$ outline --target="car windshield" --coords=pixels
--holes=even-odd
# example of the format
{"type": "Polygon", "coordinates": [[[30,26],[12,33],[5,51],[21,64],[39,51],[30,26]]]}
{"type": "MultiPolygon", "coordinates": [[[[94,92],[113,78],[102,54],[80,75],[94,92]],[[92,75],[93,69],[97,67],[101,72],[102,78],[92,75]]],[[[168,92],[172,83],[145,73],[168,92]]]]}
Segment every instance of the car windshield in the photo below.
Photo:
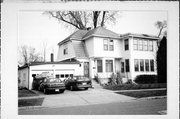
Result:
{"type": "Polygon", "coordinates": [[[62,82],[60,79],[52,78],[48,79],[45,79],[44,82],[51,83],[57,83],[62,82]]]}

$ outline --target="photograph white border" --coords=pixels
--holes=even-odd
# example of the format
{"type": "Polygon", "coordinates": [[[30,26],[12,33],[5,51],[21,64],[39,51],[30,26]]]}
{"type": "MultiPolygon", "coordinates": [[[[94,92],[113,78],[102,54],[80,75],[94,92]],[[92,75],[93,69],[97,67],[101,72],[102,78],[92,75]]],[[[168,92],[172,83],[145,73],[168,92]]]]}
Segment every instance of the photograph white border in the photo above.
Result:
{"type": "Polygon", "coordinates": [[[108,118],[115,119],[136,119],[134,118],[143,119],[178,119],[179,111],[179,1],[174,2],[166,1],[168,2],[152,1],[144,2],[146,1],[136,2],[138,1],[130,2],[117,2],[107,1],[105,2],[77,2],[55,3],[2,3],[1,8],[1,23],[2,28],[1,33],[2,37],[1,42],[1,58],[2,56],[1,65],[1,119],[35,119],[40,118],[47,119],[51,118],[56,119],[65,118],[69,119],[76,118],[83,118],[88,119],[97,118],[110,119],[108,118]],[[70,115],[18,115],[18,93],[17,89],[18,84],[17,75],[17,56],[18,24],[17,26],[18,20],[18,12],[22,10],[38,11],[51,10],[108,10],[139,11],[167,11],[168,13],[167,50],[168,48],[167,55],[167,62],[168,60],[167,67],[168,71],[167,76],[167,92],[168,90],[167,97],[167,115],[104,115],[106,116],[100,115],[89,115],[85,116],[79,115],[80,116],[70,115]]]}

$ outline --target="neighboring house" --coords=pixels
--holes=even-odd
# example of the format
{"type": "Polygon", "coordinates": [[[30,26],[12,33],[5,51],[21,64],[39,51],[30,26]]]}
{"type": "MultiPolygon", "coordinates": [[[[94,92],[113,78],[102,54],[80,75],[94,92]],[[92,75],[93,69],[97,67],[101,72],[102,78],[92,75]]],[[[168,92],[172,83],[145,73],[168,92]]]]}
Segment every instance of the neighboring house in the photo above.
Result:
{"type": "Polygon", "coordinates": [[[112,73],[116,73],[119,72],[122,78],[133,79],[138,75],[143,74],[157,74],[156,69],[156,41],[158,37],[140,34],[130,34],[130,33],[122,35],[113,32],[102,27],[98,27],[91,30],[79,30],[74,33],[62,41],[58,43],[59,48],[58,53],[58,61],[61,61],[69,59],[74,59],[78,60],[81,64],[83,72],[81,75],[85,75],[85,76],[93,78],[96,76],[103,79],[111,78],[112,73]]]}
{"type": "Polygon", "coordinates": [[[37,75],[39,75],[43,73],[48,73],[54,77],[59,78],[63,80],[63,79],[73,75],[78,75],[82,74],[82,67],[81,67],[79,62],[75,60],[64,60],[66,61],[56,62],[33,62],[29,64],[18,68],[18,82],[19,82],[18,86],[21,87],[25,87],[29,89],[32,89],[33,87],[33,77],[37,75]]]}

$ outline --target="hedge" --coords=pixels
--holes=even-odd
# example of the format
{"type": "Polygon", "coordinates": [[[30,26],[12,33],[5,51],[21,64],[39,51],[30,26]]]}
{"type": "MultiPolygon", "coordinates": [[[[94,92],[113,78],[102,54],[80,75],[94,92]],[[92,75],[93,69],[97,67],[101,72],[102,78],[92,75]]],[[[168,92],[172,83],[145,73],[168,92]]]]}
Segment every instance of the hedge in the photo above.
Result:
{"type": "Polygon", "coordinates": [[[158,82],[157,75],[139,75],[135,78],[134,82],[140,84],[148,84],[157,83],[158,82]]]}

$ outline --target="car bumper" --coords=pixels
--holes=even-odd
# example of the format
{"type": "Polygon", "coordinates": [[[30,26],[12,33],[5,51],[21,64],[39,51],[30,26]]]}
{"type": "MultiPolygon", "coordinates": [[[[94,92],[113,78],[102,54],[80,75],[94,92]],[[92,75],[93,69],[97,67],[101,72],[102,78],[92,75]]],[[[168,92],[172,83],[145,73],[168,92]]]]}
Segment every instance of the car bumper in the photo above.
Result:
{"type": "Polygon", "coordinates": [[[52,88],[45,88],[48,90],[56,90],[54,91],[59,90],[65,90],[67,88],[63,87],[54,87],[52,88]]]}
{"type": "Polygon", "coordinates": [[[88,88],[92,87],[92,85],[77,85],[77,88],[88,88]]]}

